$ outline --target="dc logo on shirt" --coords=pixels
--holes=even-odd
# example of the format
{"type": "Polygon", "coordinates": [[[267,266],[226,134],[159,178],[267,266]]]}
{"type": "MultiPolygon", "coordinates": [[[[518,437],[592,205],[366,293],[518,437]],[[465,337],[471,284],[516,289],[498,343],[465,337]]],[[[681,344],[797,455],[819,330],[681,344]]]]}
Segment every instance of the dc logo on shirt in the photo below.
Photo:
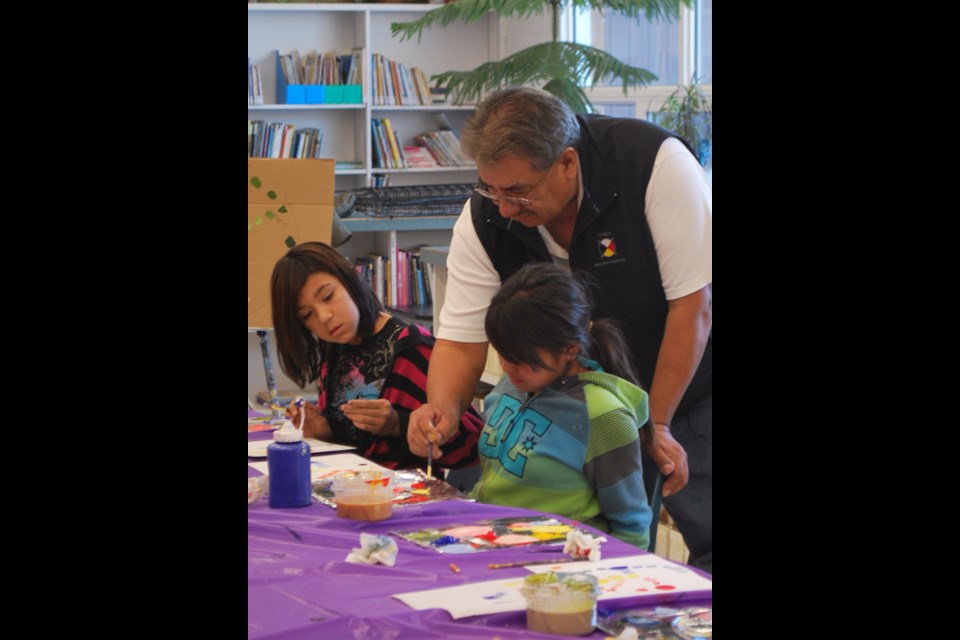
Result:
{"type": "Polygon", "coordinates": [[[617,256],[617,248],[612,233],[605,232],[603,233],[598,233],[597,236],[598,249],[601,260],[613,258],[617,256]]]}

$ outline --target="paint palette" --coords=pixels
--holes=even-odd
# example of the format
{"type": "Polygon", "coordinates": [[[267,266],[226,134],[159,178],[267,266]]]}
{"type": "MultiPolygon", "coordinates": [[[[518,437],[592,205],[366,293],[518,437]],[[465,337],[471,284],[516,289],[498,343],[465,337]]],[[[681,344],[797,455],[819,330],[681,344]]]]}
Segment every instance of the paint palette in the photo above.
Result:
{"type": "Polygon", "coordinates": [[[576,528],[572,525],[563,523],[555,517],[517,517],[483,521],[469,524],[405,531],[391,531],[392,534],[424,547],[435,549],[440,552],[457,554],[509,547],[553,544],[562,545],[565,541],[568,532],[576,528]]]}
{"type": "Polygon", "coordinates": [[[638,640],[709,640],[712,636],[712,608],[694,605],[685,607],[652,606],[614,611],[598,609],[597,620],[597,627],[610,634],[618,636],[628,627],[636,629],[638,640]]]}
{"type": "MultiPolygon", "coordinates": [[[[427,476],[421,469],[393,471],[393,494],[392,502],[394,507],[453,499],[464,499],[468,497],[451,485],[440,479],[427,476]]],[[[335,477],[344,471],[337,471],[314,479],[312,485],[314,495],[321,503],[336,509],[336,503],[332,485],[335,477]]]]}

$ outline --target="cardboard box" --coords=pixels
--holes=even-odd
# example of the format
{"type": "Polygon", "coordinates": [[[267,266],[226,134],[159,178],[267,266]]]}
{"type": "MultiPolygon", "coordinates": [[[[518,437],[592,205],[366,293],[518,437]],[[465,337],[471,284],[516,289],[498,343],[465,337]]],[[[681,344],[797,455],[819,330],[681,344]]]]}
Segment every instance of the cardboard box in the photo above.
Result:
{"type": "Polygon", "coordinates": [[[270,278],[276,261],[295,245],[308,241],[331,242],[333,212],[335,160],[331,159],[266,159],[250,158],[248,162],[248,328],[272,328],[270,300],[270,278]]]}

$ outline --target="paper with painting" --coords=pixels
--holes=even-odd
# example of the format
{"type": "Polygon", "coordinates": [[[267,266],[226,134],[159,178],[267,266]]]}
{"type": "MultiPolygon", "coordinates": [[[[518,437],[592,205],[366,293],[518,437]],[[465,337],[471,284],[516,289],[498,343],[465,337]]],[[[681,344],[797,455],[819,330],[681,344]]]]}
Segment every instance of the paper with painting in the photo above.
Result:
{"type": "MultiPolygon", "coordinates": [[[[550,571],[565,572],[584,572],[596,575],[600,589],[598,601],[609,601],[624,599],[640,602],[646,601],[663,602],[666,595],[671,602],[711,597],[713,582],[687,567],[652,554],[645,554],[592,562],[577,562],[575,571],[569,563],[525,567],[529,572],[538,573],[550,571]]],[[[391,596],[418,610],[440,608],[449,612],[454,619],[478,615],[487,615],[500,612],[525,610],[526,603],[520,591],[523,584],[523,577],[472,583],[454,587],[396,594],[391,596]]]]}

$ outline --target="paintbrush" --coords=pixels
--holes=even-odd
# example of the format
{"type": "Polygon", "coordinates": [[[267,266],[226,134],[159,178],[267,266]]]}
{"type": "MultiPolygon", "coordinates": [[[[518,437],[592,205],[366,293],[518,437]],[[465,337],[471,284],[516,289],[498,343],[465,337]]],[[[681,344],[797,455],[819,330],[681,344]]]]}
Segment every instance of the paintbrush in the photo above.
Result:
{"type": "MultiPolygon", "coordinates": [[[[428,440],[428,445],[427,468],[427,476],[432,478],[432,458],[433,442],[428,440]]],[[[432,420],[428,420],[428,423],[431,429],[436,429],[432,422],[432,420]]]]}
{"type": "Polygon", "coordinates": [[[552,564],[573,562],[586,561],[590,559],[586,557],[579,557],[575,558],[547,559],[534,560],[503,563],[492,563],[488,564],[488,568],[493,569],[517,567],[522,567],[532,565],[552,564]]]}

